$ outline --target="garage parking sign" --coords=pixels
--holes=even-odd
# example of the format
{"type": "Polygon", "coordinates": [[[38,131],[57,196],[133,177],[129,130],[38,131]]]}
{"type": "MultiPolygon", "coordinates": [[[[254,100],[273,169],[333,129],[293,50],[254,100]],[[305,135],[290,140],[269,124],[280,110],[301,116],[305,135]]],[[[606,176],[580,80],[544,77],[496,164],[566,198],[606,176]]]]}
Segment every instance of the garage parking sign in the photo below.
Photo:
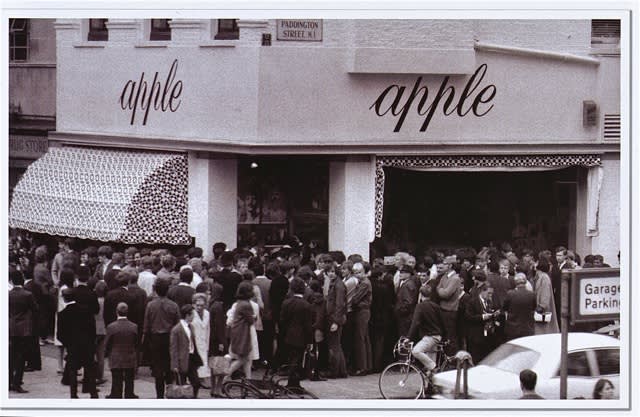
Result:
{"type": "Polygon", "coordinates": [[[571,317],[573,322],[581,322],[619,319],[621,303],[620,284],[620,274],[618,268],[590,268],[592,269],[575,270],[570,272],[573,276],[571,282],[572,289],[571,310],[571,317]]]}

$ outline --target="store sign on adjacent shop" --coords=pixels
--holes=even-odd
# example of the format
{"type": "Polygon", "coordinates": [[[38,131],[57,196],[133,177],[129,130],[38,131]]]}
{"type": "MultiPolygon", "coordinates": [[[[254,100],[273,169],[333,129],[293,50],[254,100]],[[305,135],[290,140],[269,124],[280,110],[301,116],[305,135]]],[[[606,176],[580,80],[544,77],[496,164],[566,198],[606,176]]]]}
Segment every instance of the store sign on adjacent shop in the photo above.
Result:
{"type": "Polygon", "coordinates": [[[288,41],[322,41],[322,19],[281,19],[277,21],[277,40],[288,41]]]}
{"type": "Polygon", "coordinates": [[[572,322],[578,322],[608,320],[614,320],[619,319],[621,303],[620,284],[620,274],[618,268],[590,268],[586,269],[571,271],[573,276],[571,281],[572,291],[571,310],[572,322]]]}
{"type": "Polygon", "coordinates": [[[45,154],[48,150],[48,138],[45,136],[41,136],[21,135],[9,134],[9,156],[15,158],[36,159],[45,154]]]}

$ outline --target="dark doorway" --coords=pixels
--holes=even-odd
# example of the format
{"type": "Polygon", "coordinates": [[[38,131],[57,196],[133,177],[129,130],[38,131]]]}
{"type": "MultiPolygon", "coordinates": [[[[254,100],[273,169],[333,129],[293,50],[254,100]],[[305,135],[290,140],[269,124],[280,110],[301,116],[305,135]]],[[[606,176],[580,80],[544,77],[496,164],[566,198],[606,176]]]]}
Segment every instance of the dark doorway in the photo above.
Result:
{"type": "Polygon", "coordinates": [[[385,168],[385,189],[382,237],[375,242],[377,255],[391,254],[398,250],[406,250],[415,253],[430,247],[441,248],[471,246],[477,249],[492,242],[498,245],[505,241],[510,242],[516,250],[527,247],[537,251],[557,245],[568,245],[569,235],[575,231],[575,212],[577,168],[548,171],[526,172],[423,172],[394,168],[385,168]]]}

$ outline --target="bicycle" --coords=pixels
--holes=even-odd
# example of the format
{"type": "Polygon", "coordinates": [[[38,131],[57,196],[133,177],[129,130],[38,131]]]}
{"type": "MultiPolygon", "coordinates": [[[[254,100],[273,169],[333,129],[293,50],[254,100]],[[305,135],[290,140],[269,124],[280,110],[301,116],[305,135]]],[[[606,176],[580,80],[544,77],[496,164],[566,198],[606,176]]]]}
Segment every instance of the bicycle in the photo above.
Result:
{"type": "Polygon", "coordinates": [[[317,399],[316,395],[301,387],[288,387],[283,384],[288,379],[285,377],[280,377],[276,371],[270,374],[267,370],[261,379],[248,379],[243,377],[238,380],[229,380],[223,383],[222,390],[225,396],[232,399],[317,399]]]}
{"type": "Polygon", "coordinates": [[[385,368],[380,375],[379,380],[379,389],[381,394],[384,399],[411,399],[428,398],[432,394],[433,386],[431,375],[435,373],[442,372],[449,369],[456,362],[456,355],[451,356],[447,355],[446,348],[449,344],[449,340],[438,341],[434,349],[436,356],[436,366],[432,371],[427,374],[423,369],[422,364],[415,360],[412,353],[414,343],[407,338],[401,337],[396,344],[394,348],[394,356],[397,358],[403,358],[392,363],[385,368]]]}

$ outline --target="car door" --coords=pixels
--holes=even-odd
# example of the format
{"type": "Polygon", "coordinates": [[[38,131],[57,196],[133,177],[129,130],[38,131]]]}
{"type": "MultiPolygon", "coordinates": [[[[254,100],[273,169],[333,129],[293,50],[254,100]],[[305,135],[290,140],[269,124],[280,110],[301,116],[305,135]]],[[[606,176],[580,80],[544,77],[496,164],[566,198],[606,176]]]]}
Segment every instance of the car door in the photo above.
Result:
{"type": "MultiPolygon", "coordinates": [[[[593,387],[597,379],[597,371],[596,356],[594,351],[587,349],[569,352],[567,359],[567,399],[581,398],[590,399],[593,387]]],[[[557,370],[552,378],[546,381],[538,381],[539,387],[537,391],[540,395],[547,399],[560,399],[560,363],[557,370]]]]}

